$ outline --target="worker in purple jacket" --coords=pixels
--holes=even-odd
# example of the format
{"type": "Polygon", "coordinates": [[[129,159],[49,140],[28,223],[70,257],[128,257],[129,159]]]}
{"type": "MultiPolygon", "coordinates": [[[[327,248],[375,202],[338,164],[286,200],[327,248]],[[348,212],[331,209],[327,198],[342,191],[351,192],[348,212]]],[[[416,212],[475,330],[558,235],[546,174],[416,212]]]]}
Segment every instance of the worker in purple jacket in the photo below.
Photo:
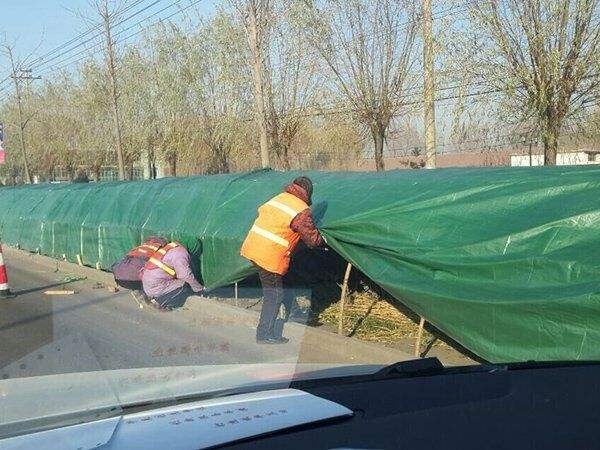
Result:
{"type": "Polygon", "coordinates": [[[187,298],[194,293],[200,293],[204,291],[203,285],[198,282],[193,273],[190,266],[190,255],[184,246],[176,242],[172,242],[155,251],[148,259],[142,270],[141,278],[144,292],[149,298],[149,304],[161,310],[170,310],[183,306],[187,298]]]}

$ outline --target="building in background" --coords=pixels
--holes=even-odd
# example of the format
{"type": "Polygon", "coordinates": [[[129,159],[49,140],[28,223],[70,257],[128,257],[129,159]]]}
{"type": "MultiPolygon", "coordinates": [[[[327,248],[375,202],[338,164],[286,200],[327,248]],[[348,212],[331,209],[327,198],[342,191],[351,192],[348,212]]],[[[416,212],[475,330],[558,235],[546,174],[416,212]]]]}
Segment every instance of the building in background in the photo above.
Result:
{"type": "MultiPolygon", "coordinates": [[[[436,168],[457,167],[542,166],[544,159],[542,146],[531,147],[525,146],[506,146],[495,148],[491,147],[475,151],[441,151],[436,156],[436,168]]],[[[385,170],[404,169],[419,169],[425,167],[425,157],[419,146],[411,150],[402,149],[402,152],[394,151],[387,151],[384,155],[385,170]]],[[[557,165],[577,165],[600,164],[600,151],[592,148],[579,148],[575,145],[565,146],[564,151],[557,154],[557,165]]],[[[351,170],[364,171],[376,170],[372,153],[364,152],[361,158],[357,159],[351,170]]]]}
{"type": "MultiPolygon", "coordinates": [[[[569,165],[577,165],[600,164],[600,151],[596,150],[581,150],[581,151],[558,153],[557,156],[556,165],[562,166],[569,165]]],[[[521,154],[516,154],[510,156],[510,165],[519,167],[524,166],[540,166],[544,165],[544,154],[529,154],[525,155],[521,154]]]]}

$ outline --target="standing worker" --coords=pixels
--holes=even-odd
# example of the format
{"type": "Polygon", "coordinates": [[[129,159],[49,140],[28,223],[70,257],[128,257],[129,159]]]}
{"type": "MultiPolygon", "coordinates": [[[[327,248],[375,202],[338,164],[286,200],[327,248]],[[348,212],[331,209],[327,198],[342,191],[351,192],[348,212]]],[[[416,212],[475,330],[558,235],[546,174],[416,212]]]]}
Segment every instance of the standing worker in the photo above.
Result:
{"type": "Polygon", "coordinates": [[[314,223],[310,207],[313,188],[311,180],[306,177],[298,177],[279,194],[258,208],[258,216],[251,228],[241,248],[241,255],[250,261],[257,267],[263,291],[263,304],[256,333],[257,343],[274,344],[288,343],[288,339],[275,333],[275,323],[283,298],[283,276],[288,272],[291,256],[301,239],[310,249],[324,245],[324,240],[314,223]]]}
{"type": "Polygon", "coordinates": [[[151,299],[148,303],[160,310],[168,311],[183,306],[187,298],[194,293],[200,293],[204,291],[204,287],[196,279],[191,268],[189,251],[178,242],[171,242],[151,254],[144,266],[141,276],[144,292],[151,299]]]}

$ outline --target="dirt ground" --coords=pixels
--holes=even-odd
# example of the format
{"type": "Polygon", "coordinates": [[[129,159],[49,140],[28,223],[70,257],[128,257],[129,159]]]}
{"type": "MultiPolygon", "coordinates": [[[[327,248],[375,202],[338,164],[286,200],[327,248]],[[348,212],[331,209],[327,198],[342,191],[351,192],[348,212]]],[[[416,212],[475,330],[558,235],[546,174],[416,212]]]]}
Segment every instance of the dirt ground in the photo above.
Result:
{"type": "MultiPolygon", "coordinates": [[[[344,310],[343,328],[346,335],[392,347],[414,355],[419,326],[419,317],[407,311],[403,311],[383,298],[371,292],[353,292],[348,298],[344,310]]],[[[430,324],[426,324],[422,334],[419,357],[435,356],[444,362],[453,365],[462,365],[477,363],[466,349],[462,348],[430,324]]],[[[320,313],[318,320],[321,326],[329,328],[333,332],[337,332],[339,321],[339,301],[332,304],[320,313]]]]}
{"type": "MultiPolygon", "coordinates": [[[[397,303],[393,304],[388,300],[371,291],[351,292],[344,309],[344,335],[375,343],[400,350],[413,355],[419,326],[419,317],[407,310],[397,303]]],[[[427,322],[422,336],[419,357],[438,357],[445,365],[466,365],[478,363],[477,358],[427,322]]],[[[338,333],[339,309],[339,300],[331,302],[325,308],[312,304],[309,298],[297,295],[292,306],[290,320],[305,323],[334,333],[338,333]]],[[[245,299],[237,301],[232,298],[223,298],[227,303],[253,310],[260,311],[262,305],[259,288],[252,293],[256,300],[245,299]]]]}

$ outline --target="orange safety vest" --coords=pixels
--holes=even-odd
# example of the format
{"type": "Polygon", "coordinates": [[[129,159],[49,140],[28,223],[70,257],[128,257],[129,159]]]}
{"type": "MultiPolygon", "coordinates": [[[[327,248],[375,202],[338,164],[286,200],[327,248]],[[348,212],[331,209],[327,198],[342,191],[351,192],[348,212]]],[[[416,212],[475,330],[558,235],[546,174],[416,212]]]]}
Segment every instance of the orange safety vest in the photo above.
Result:
{"type": "Polygon", "coordinates": [[[144,241],[140,246],[136,247],[130,251],[127,255],[133,257],[141,258],[146,259],[153,253],[160,249],[160,246],[154,244],[154,241],[144,241]]]}
{"type": "Polygon", "coordinates": [[[304,201],[289,193],[281,193],[258,208],[258,216],[248,234],[241,248],[241,255],[267,271],[283,275],[288,272],[291,255],[300,240],[300,235],[291,229],[290,224],[297,215],[309,207],[304,201]]]}
{"type": "Polygon", "coordinates": [[[162,262],[164,257],[168,251],[179,246],[180,244],[176,242],[171,242],[163,247],[158,249],[153,253],[150,256],[144,266],[144,270],[162,269],[166,273],[175,279],[176,275],[175,270],[171,267],[162,262]]]}

